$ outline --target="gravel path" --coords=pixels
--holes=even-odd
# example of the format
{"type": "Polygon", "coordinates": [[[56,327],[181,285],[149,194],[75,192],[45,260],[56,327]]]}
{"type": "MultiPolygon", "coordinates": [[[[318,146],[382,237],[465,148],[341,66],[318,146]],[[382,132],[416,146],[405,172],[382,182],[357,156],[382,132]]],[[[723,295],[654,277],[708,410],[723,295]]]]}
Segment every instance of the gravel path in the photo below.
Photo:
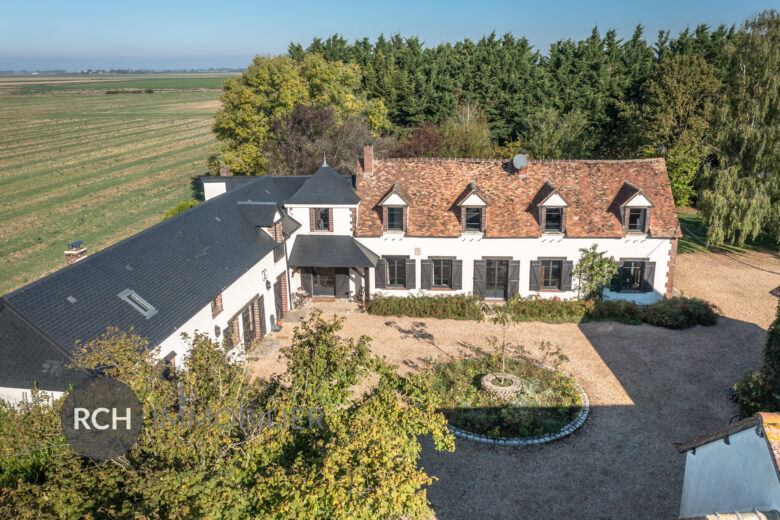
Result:
{"type": "MultiPolygon", "coordinates": [[[[537,341],[548,340],[561,346],[570,359],[561,367],[579,380],[591,398],[591,414],[584,426],[569,438],[536,448],[493,447],[458,439],[455,453],[437,453],[425,438],[421,466],[438,479],[427,492],[438,519],[549,518],[564,515],[584,519],[667,518],[677,517],[685,459],[671,445],[725,425],[738,410],[725,398],[727,390],[746,370],[758,368],[767,319],[766,300],[758,289],[734,289],[735,276],[742,276],[765,292],[774,275],[749,268],[732,260],[701,258],[708,254],[678,256],[678,287],[685,295],[706,297],[720,305],[727,315],[715,326],[676,331],[648,326],[631,326],[612,323],[560,324],[529,323],[512,326],[510,340],[524,345],[538,358],[537,341]],[[710,284],[697,284],[705,260],[722,269],[710,284]]],[[[373,338],[372,350],[400,367],[401,371],[415,370],[430,361],[472,355],[485,347],[485,336],[499,332],[492,324],[447,320],[376,317],[349,311],[343,306],[336,311],[347,316],[343,334],[354,338],[366,333],[373,338]]],[[[262,378],[285,368],[278,354],[251,366],[254,375],[262,378]]],[[[289,340],[293,328],[289,325],[279,335],[289,340]]],[[[760,261],[772,262],[772,258],[759,257],[760,261]]]]}

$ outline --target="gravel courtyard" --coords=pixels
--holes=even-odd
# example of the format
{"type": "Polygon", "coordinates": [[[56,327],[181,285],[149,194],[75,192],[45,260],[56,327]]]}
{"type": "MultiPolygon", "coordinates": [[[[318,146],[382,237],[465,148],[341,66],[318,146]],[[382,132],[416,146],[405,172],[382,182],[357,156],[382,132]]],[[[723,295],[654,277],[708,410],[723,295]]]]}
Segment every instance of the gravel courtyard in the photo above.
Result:
{"type": "MultiPolygon", "coordinates": [[[[674,450],[672,442],[687,440],[728,423],[738,410],[726,397],[727,390],[746,370],[758,368],[767,319],[774,311],[762,308],[777,301],[754,290],[746,295],[731,282],[746,269],[752,269],[747,278],[765,293],[779,282],[773,271],[780,272],[780,259],[767,254],[759,258],[763,270],[756,270],[736,261],[682,254],[677,268],[683,294],[709,297],[727,313],[716,326],[677,331],[647,326],[630,326],[613,323],[559,324],[528,323],[512,326],[510,340],[524,345],[535,355],[540,354],[534,346],[542,339],[558,344],[571,359],[561,367],[576,377],[590,396],[592,411],[584,426],[569,438],[536,448],[493,447],[457,439],[455,453],[437,453],[425,439],[421,466],[437,479],[427,492],[438,519],[497,518],[548,518],[563,515],[586,519],[677,518],[685,458],[674,450]],[[696,286],[690,280],[698,280],[705,260],[719,265],[717,283],[696,286]]],[[[445,320],[378,317],[347,311],[343,335],[357,337],[365,333],[373,338],[372,351],[399,365],[401,371],[416,370],[429,359],[442,360],[469,355],[485,347],[485,336],[498,333],[492,324],[445,320]]],[[[285,368],[278,354],[252,364],[252,374],[262,378],[285,368]]],[[[289,324],[277,336],[289,340],[293,328],[289,324]]]]}

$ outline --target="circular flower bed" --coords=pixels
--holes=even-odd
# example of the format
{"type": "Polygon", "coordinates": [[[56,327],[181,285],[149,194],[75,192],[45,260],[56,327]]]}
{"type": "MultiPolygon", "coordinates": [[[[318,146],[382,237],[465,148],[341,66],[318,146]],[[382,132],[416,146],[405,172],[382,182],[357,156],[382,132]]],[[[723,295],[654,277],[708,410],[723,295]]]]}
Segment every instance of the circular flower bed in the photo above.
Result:
{"type": "Polygon", "coordinates": [[[495,439],[511,439],[550,436],[561,431],[581,415],[583,396],[574,380],[562,373],[542,366],[530,360],[522,358],[506,358],[506,372],[518,378],[523,386],[520,392],[510,399],[506,400],[485,391],[481,385],[483,376],[496,371],[501,362],[495,357],[482,357],[455,361],[438,366],[433,375],[433,387],[442,399],[441,408],[450,425],[456,429],[495,439]]]}

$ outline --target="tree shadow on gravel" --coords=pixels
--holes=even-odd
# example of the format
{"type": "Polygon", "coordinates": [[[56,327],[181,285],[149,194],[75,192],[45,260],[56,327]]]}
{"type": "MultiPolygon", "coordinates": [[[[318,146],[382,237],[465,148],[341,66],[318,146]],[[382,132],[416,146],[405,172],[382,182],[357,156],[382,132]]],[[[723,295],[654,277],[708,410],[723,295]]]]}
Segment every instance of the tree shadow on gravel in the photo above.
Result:
{"type": "MultiPolygon", "coordinates": [[[[608,322],[580,324],[579,329],[593,348],[563,370],[585,374],[577,378],[591,399],[590,415],[583,426],[565,439],[534,447],[503,447],[457,439],[455,453],[435,452],[429,438],[422,439],[421,467],[437,479],[428,489],[428,497],[439,520],[470,518],[499,519],[536,519],[567,516],[584,519],[673,518],[678,517],[685,458],[674,450],[672,443],[688,440],[727,424],[737,412],[736,405],[727,399],[727,391],[746,371],[759,368],[765,331],[754,324],[721,317],[717,325],[677,331],[644,325],[636,326],[608,322]],[[605,365],[611,376],[587,376],[588,372],[603,371],[605,365]]],[[[537,339],[555,341],[553,336],[537,339]]]]}

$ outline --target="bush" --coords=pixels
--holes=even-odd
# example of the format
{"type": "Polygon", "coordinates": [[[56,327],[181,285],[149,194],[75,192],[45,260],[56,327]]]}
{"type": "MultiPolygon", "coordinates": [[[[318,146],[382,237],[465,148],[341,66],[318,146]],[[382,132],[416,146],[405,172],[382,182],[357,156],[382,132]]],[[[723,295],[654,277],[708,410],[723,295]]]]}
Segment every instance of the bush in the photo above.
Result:
{"type": "Polygon", "coordinates": [[[767,331],[767,336],[764,351],[764,365],[760,371],[749,372],[744,376],[743,380],[735,385],[738,395],[737,399],[740,406],[741,414],[746,417],[759,411],[780,412],[780,303],[778,303],[776,317],[767,331]]]}
{"type": "MultiPolygon", "coordinates": [[[[673,329],[682,329],[700,325],[708,326],[716,323],[718,315],[717,307],[703,300],[696,298],[674,297],[646,306],[623,300],[589,301],[530,298],[526,299],[515,296],[506,302],[512,321],[521,322],[539,321],[549,323],[577,323],[593,321],[613,321],[634,325],[643,323],[673,329]]],[[[485,317],[480,308],[481,301],[477,296],[453,296],[375,297],[367,306],[369,314],[402,316],[481,320],[485,317]]]]}
{"type": "Polygon", "coordinates": [[[518,297],[512,297],[506,304],[512,315],[514,321],[539,321],[551,323],[576,322],[581,322],[585,316],[588,308],[593,305],[585,301],[577,300],[539,299],[540,298],[525,299],[518,297]]]}
{"type": "Polygon", "coordinates": [[[199,202],[195,200],[187,200],[183,201],[180,201],[166,212],[162,220],[166,220],[175,216],[197,205],[199,202]]]}
{"type": "Polygon", "coordinates": [[[367,305],[367,310],[370,314],[386,316],[400,316],[444,318],[466,320],[482,320],[484,317],[480,307],[480,300],[477,296],[448,295],[446,296],[420,296],[398,297],[381,296],[372,298],[367,305]]]}
{"type": "Polygon", "coordinates": [[[717,318],[717,312],[714,306],[703,300],[696,298],[673,297],[648,306],[643,310],[642,321],[652,325],[675,329],[689,328],[698,324],[707,326],[716,324],[717,318]]]}

